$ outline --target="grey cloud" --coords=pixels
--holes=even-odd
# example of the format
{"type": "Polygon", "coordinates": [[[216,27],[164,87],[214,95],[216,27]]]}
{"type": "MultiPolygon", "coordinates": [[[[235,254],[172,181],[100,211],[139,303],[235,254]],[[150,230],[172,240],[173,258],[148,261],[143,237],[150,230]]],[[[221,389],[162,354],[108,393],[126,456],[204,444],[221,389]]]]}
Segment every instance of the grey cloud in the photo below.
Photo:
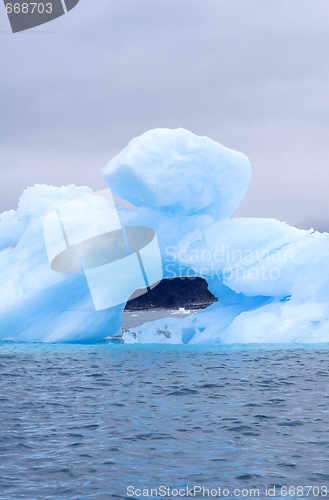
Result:
{"type": "MultiPolygon", "coordinates": [[[[184,127],[199,135],[206,135],[227,146],[249,155],[253,173],[250,188],[236,215],[275,217],[293,223],[312,217],[318,220],[327,219],[328,149],[328,90],[329,5],[327,1],[283,0],[121,0],[117,2],[106,0],[82,0],[70,13],[37,30],[52,30],[56,33],[33,36],[29,34],[0,35],[2,76],[1,81],[1,187],[0,210],[14,208],[23,187],[37,183],[88,185],[95,189],[103,187],[99,170],[134,137],[154,127],[184,127]]],[[[8,28],[4,10],[0,15],[0,31],[8,28]]]]}

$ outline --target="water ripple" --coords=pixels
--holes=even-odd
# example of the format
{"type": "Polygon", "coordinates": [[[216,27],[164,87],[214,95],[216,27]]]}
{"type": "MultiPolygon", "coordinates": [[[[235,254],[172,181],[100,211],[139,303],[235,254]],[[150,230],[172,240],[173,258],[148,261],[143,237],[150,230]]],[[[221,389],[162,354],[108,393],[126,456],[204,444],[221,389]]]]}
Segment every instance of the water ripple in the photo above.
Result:
{"type": "Polygon", "coordinates": [[[154,489],[164,483],[172,488],[195,484],[220,485],[229,489],[257,487],[304,484],[329,485],[328,465],[329,433],[329,389],[326,382],[329,351],[324,349],[227,349],[193,346],[130,346],[118,345],[80,346],[10,345],[3,343],[0,347],[0,400],[1,404],[0,469],[0,497],[4,500],[22,499],[127,499],[127,485],[154,489]]]}

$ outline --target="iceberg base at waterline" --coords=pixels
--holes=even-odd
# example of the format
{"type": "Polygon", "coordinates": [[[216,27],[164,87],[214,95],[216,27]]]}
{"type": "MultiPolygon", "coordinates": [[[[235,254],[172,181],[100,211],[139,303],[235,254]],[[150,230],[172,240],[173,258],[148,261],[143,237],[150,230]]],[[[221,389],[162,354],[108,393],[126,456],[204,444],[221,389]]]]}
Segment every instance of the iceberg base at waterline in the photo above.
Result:
{"type": "MultiPolygon", "coordinates": [[[[181,319],[173,317],[151,322],[125,332],[122,337],[126,343],[177,343],[188,344],[269,342],[274,343],[316,343],[329,342],[329,265],[327,261],[329,250],[329,235],[311,230],[300,230],[273,219],[229,218],[239,205],[248,188],[250,177],[250,163],[243,154],[230,150],[207,138],[197,136],[185,130],[155,129],[135,139],[101,171],[105,186],[111,190],[116,200],[122,198],[129,203],[118,203],[116,209],[121,226],[146,226],[155,231],[161,255],[164,278],[201,276],[206,279],[210,291],[218,298],[217,302],[200,312],[181,319]]],[[[67,203],[92,193],[91,188],[74,186],[58,187],[37,185],[23,192],[16,211],[12,210],[1,215],[0,228],[0,339],[30,342],[94,342],[121,332],[122,315],[125,303],[96,312],[85,274],[62,274],[51,269],[46,252],[42,223],[47,215],[67,203]]]]}

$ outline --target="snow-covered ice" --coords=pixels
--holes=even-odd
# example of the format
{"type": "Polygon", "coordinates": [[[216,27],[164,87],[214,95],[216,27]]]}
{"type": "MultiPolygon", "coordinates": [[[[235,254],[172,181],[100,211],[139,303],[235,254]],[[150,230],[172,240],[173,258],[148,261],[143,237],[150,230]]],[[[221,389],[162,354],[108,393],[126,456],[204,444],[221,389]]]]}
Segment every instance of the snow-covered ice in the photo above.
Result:
{"type": "MultiPolygon", "coordinates": [[[[200,312],[181,319],[173,316],[148,323],[124,333],[125,342],[189,343],[194,344],[206,343],[295,342],[329,342],[329,265],[327,261],[329,250],[329,234],[297,229],[273,219],[230,218],[244,196],[250,180],[249,160],[242,154],[228,149],[207,138],[196,136],[185,130],[158,129],[150,131],[135,139],[102,170],[104,182],[114,195],[125,199],[137,208],[116,206],[122,226],[147,226],[155,231],[159,244],[165,278],[203,276],[218,302],[200,312]]],[[[14,341],[75,342],[92,342],[120,332],[124,304],[95,312],[84,274],[60,274],[52,270],[48,262],[43,233],[43,219],[53,210],[92,192],[90,188],[70,186],[58,188],[37,185],[24,191],[16,210],[2,213],[0,225],[0,338],[14,341]]]]}

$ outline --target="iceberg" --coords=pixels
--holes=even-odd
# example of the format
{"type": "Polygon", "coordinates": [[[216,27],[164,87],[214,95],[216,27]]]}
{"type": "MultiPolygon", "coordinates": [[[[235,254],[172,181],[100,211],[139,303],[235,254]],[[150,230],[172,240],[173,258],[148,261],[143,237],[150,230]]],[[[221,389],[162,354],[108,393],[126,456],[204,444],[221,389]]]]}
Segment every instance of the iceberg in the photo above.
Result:
{"type": "Polygon", "coordinates": [[[245,194],[249,185],[251,172],[249,160],[241,153],[226,148],[206,137],[198,137],[186,130],[155,129],[150,131],[131,141],[127,147],[113,159],[109,163],[102,171],[104,181],[114,194],[127,200],[137,207],[146,207],[166,213],[176,213],[182,217],[194,214],[208,214],[218,219],[227,217],[233,213],[239,205],[245,194]]]}
{"type": "MultiPolygon", "coordinates": [[[[327,262],[329,234],[295,228],[274,219],[237,218],[231,217],[247,191],[251,173],[249,160],[243,154],[229,149],[205,137],[199,137],[186,130],[155,129],[136,138],[101,171],[105,186],[113,193],[117,214],[116,227],[145,226],[155,232],[161,257],[163,278],[203,276],[218,301],[202,311],[179,319],[175,317],[160,319],[129,330],[122,335],[125,343],[175,343],[188,344],[269,342],[274,343],[317,343],[329,341],[329,266],[327,262]]],[[[43,229],[44,220],[53,212],[64,214],[68,221],[77,217],[77,209],[92,193],[91,188],[74,186],[58,187],[37,185],[23,191],[17,209],[1,214],[0,229],[0,296],[0,340],[51,342],[96,342],[110,335],[120,335],[125,301],[112,307],[95,308],[86,273],[57,273],[49,264],[43,229]]],[[[93,286],[96,290],[102,274],[101,270],[94,273],[93,286]]],[[[115,289],[120,277],[112,282],[110,273],[107,282],[110,289],[115,289]]],[[[80,228],[88,222],[89,210],[85,209],[80,228]]],[[[151,252],[146,257],[153,260],[151,252]]],[[[53,238],[51,229],[48,238],[53,238]]]]}
{"type": "Polygon", "coordinates": [[[97,312],[94,308],[85,276],[81,274],[61,274],[52,270],[48,261],[43,231],[43,220],[48,213],[65,203],[91,193],[91,188],[70,186],[58,188],[42,185],[37,185],[32,188],[26,189],[20,199],[17,211],[1,216],[0,229],[0,267],[1,271],[0,286],[1,301],[0,312],[0,340],[39,342],[91,342],[103,339],[105,331],[118,332],[121,326],[121,316],[124,306],[97,312]]]}

